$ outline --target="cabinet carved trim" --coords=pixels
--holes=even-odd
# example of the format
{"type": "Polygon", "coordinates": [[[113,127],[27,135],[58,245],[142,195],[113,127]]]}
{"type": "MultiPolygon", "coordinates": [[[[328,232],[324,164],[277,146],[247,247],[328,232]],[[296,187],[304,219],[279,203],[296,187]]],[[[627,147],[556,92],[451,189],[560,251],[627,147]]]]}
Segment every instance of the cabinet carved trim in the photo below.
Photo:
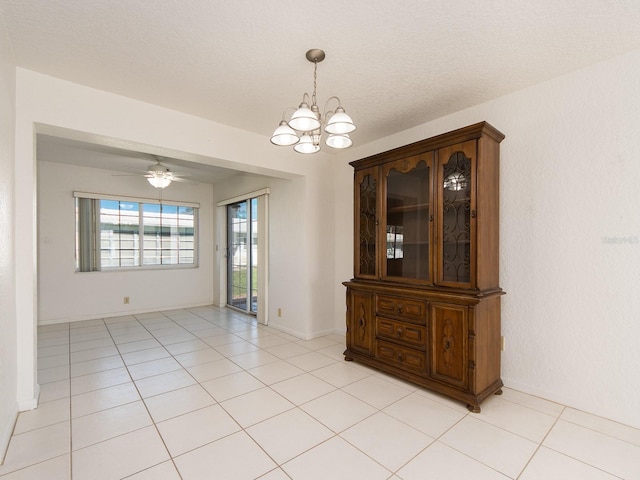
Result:
{"type": "Polygon", "coordinates": [[[455,346],[455,338],[453,335],[453,327],[450,319],[446,319],[443,329],[442,346],[442,353],[444,364],[447,368],[452,368],[454,364],[455,346]]]}
{"type": "Polygon", "coordinates": [[[499,144],[505,136],[488,123],[484,122],[352,162],[354,173],[354,278],[344,283],[347,288],[347,347],[344,359],[357,361],[465,402],[471,411],[480,412],[480,402],[489,395],[500,392],[500,296],[504,293],[498,284],[499,144]]]}

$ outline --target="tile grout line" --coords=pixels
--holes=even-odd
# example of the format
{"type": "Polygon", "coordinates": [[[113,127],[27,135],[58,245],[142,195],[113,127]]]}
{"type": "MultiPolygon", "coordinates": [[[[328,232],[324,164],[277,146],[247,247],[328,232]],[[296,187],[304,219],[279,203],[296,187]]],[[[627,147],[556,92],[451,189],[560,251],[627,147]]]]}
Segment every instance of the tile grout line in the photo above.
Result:
{"type": "Polygon", "coordinates": [[[72,363],[71,358],[71,325],[69,324],[67,325],[68,335],[68,340],[69,348],[68,346],[69,356],[68,360],[69,362],[69,479],[73,480],[73,422],[72,399],[72,386],[71,367],[72,363]]]}
{"type": "MultiPolygon", "coordinates": [[[[276,467],[268,472],[260,476],[263,476],[276,469],[281,469],[280,464],[273,458],[264,449],[246,430],[243,426],[239,424],[237,420],[225,409],[221,402],[217,401],[213,395],[189,372],[186,367],[181,364],[173,355],[170,351],[167,350],[174,360],[178,362],[183,370],[184,370],[193,378],[197,385],[201,387],[214,401],[216,405],[220,407],[236,424],[240,430],[238,432],[234,432],[217,439],[194,448],[186,452],[181,453],[181,454],[177,456],[181,456],[198,449],[211,444],[235,434],[241,431],[248,436],[255,445],[266,455],[272,460],[276,467]]],[[[200,340],[202,339],[182,325],[177,324],[174,319],[170,319],[175,323],[193,335],[200,340]]],[[[181,479],[182,477],[173,457],[167,448],[169,454],[176,470],[180,476],[181,479]]],[[[155,421],[149,411],[149,414],[159,435],[164,443],[162,436],[158,429],[155,421]]],[[[225,330],[230,334],[234,333],[220,326],[215,324],[207,319],[202,319],[214,325],[225,330]]],[[[246,392],[246,393],[235,396],[225,400],[229,400],[233,399],[250,392],[246,392]]],[[[243,371],[251,375],[247,370],[242,367],[243,366],[237,365],[243,371]]],[[[264,384],[264,387],[261,388],[271,388],[265,384],[255,377],[254,378],[264,384]]],[[[217,351],[213,346],[207,344],[210,349],[217,351]]],[[[223,355],[224,358],[233,362],[230,358],[225,355],[223,355]]],[[[157,339],[150,330],[147,329],[152,336],[157,339]]],[[[192,412],[188,412],[178,416],[186,415],[192,412]]],[[[167,347],[158,340],[165,349],[167,347]]],[[[145,324],[142,326],[146,328],[145,324]]],[[[295,404],[292,409],[296,407],[295,404]]],[[[193,411],[200,410],[201,409],[197,409],[193,411]]],[[[203,318],[197,315],[199,318],[203,318]]],[[[204,409],[209,407],[203,407],[204,409]]],[[[171,418],[177,418],[176,416],[171,418]]],[[[248,341],[243,339],[241,340],[248,341]]],[[[145,405],[146,408],[146,402],[145,405]]],[[[165,446],[166,449],[166,443],[165,446]]]]}
{"type": "MultiPolygon", "coordinates": [[[[183,478],[167,445],[154,419],[149,410],[144,398],[130,372],[129,367],[122,356],[122,354],[110,331],[107,326],[107,329],[117,350],[133,384],[147,413],[159,438],[161,441],[173,466],[179,477],[182,480],[183,478]]],[[[149,329],[137,319],[134,314],[135,321],[144,328],[169,354],[174,361],[175,359],[172,354],[167,350],[165,345],[161,343],[149,329]]],[[[149,469],[161,464],[165,462],[162,462],[158,464],[149,466],[145,469],[138,472],[133,472],[130,476],[149,469]]]]}
{"type": "MultiPolygon", "coordinates": [[[[331,439],[339,436],[339,434],[335,432],[327,426],[317,419],[300,408],[300,406],[295,404],[281,395],[280,393],[271,388],[271,385],[267,385],[258,378],[253,376],[250,371],[237,363],[233,362],[232,357],[228,357],[224,355],[225,358],[235,364],[245,372],[255,378],[259,381],[265,386],[260,388],[268,388],[280,397],[287,401],[293,405],[291,408],[267,418],[263,419],[250,427],[269,420],[279,415],[296,409],[300,409],[304,413],[312,418],[317,421],[326,428],[333,433],[333,436],[326,440],[310,447],[306,450],[289,459],[284,464],[296,458],[314,448],[331,439]]],[[[243,433],[248,436],[251,440],[266,456],[272,460],[276,467],[268,472],[265,472],[261,477],[275,470],[280,470],[286,475],[290,478],[290,477],[282,467],[283,464],[281,464],[266,451],[251,435],[246,428],[239,424],[237,420],[226,410],[224,406],[213,397],[202,385],[194,376],[194,379],[200,387],[201,386],[211,396],[216,403],[238,426],[243,433]]],[[[189,451],[196,450],[205,446],[216,442],[233,434],[230,434],[225,436],[208,443],[199,446],[189,451]]],[[[245,392],[245,393],[237,395],[224,400],[226,401],[233,399],[252,392],[245,392]]],[[[243,341],[250,343],[256,346],[260,350],[267,351],[250,341],[241,337],[243,341]]],[[[228,330],[226,331],[230,334],[236,334],[228,330]]],[[[215,347],[209,346],[210,349],[216,350],[215,347]]],[[[304,372],[299,375],[302,375],[309,372],[304,372]]],[[[334,386],[337,389],[333,391],[339,390],[339,388],[334,386]]],[[[286,361],[286,359],[281,359],[278,357],[281,360],[286,361]]],[[[183,455],[189,452],[184,452],[183,455]]],[[[185,370],[187,369],[183,367],[185,370]]],[[[323,395],[319,396],[322,397],[323,395]]]]}
{"type": "MultiPolygon", "coordinates": [[[[175,357],[158,338],[154,334],[146,325],[142,323],[139,319],[135,318],[135,319],[160,345],[166,350],[170,357],[174,360],[180,365],[181,369],[185,371],[189,376],[191,376],[198,386],[199,386],[212,398],[216,405],[217,405],[238,425],[239,429],[249,436],[254,443],[268,456],[272,459],[272,460],[277,466],[278,469],[280,466],[261,446],[248,434],[242,425],[240,425],[234,417],[228,413],[226,409],[209,393],[207,389],[203,387],[201,383],[188,371],[186,367],[181,364],[175,357]]],[[[163,443],[171,460],[173,465],[182,480],[182,476],[176,464],[175,465],[175,460],[168,448],[157,426],[157,424],[147,407],[144,397],[141,394],[135,382],[132,377],[132,382],[136,388],[146,410],[155,428],[158,435],[163,443]]],[[[203,447],[210,444],[227,437],[234,434],[232,433],[215,440],[199,446],[192,449],[186,452],[181,453],[180,456],[203,447]]],[[[189,333],[195,337],[199,340],[202,339],[196,335],[188,329],[182,325],[178,324],[175,320],[163,314],[167,318],[173,323],[189,333]]],[[[234,333],[226,329],[215,324],[209,320],[204,318],[202,319],[206,321],[227,331],[228,333],[232,334],[234,333]]],[[[122,359],[128,372],[128,365],[125,363],[123,357],[122,359]]],[[[210,349],[216,351],[215,348],[207,344],[210,349]]],[[[187,412],[178,416],[182,416],[192,412],[187,412]]],[[[243,371],[247,371],[244,368],[238,365],[243,371]]],[[[155,466],[154,465],[147,468],[146,470],[155,466]]],[[[118,348],[116,344],[114,340],[115,347],[118,348]]],[[[230,357],[223,356],[227,359],[230,357]]],[[[197,409],[193,411],[201,410],[202,409],[197,409]]],[[[173,391],[180,389],[170,390],[173,391]]],[[[265,387],[269,387],[266,384],[265,387]]],[[[177,418],[176,416],[171,418],[177,418]]],[[[138,473],[137,471],[133,474],[138,473]]],[[[177,343],[182,343],[181,341],[177,343]]],[[[232,397],[229,399],[237,397],[232,397]]],[[[237,396],[241,396],[241,394],[237,396]]],[[[202,318],[197,315],[200,318],[202,318]]],[[[202,408],[208,408],[204,407],[202,408]]],[[[130,373],[129,374],[131,377],[130,373]]],[[[144,377],[147,378],[149,377],[144,377]]],[[[167,393],[169,392],[164,392],[167,393]]],[[[154,396],[150,397],[151,398],[154,396]]],[[[238,432],[233,432],[236,433],[238,432]]]]}
{"type": "MultiPolygon", "coordinates": [[[[244,432],[257,446],[265,455],[272,460],[276,467],[266,472],[262,473],[260,478],[271,473],[278,471],[288,477],[290,477],[282,467],[284,465],[303,455],[313,449],[337,437],[344,441],[350,445],[372,461],[379,465],[387,471],[391,471],[389,468],[383,465],[373,457],[365,452],[342,436],[347,430],[365,421],[378,413],[381,413],[395,419],[412,428],[411,425],[383,411],[385,408],[398,402],[410,395],[414,394],[419,394],[417,390],[411,391],[407,390],[407,394],[381,409],[373,405],[367,404],[374,408],[375,411],[366,417],[360,420],[337,433],[330,429],[332,435],[323,441],[312,446],[300,453],[280,464],[264,450],[260,444],[249,433],[247,429],[284,413],[294,410],[299,410],[308,415],[323,426],[328,427],[314,416],[301,409],[301,406],[305,404],[339,390],[354,398],[358,399],[358,397],[344,390],[346,388],[365,379],[374,377],[376,372],[370,373],[365,377],[350,382],[346,385],[339,387],[329,383],[334,389],[330,392],[324,394],[307,401],[299,405],[278,392],[271,386],[286,380],[307,374],[321,381],[327,382],[312,372],[330,366],[331,364],[310,370],[304,370],[298,374],[288,378],[267,384],[251,373],[250,370],[239,364],[235,363],[232,356],[223,355],[224,359],[231,361],[239,367],[241,371],[247,373],[258,380],[264,387],[268,388],[277,395],[290,402],[294,406],[282,412],[280,412],[249,426],[245,428],[218,402],[208,390],[203,387],[202,383],[195,378],[189,371],[187,367],[183,365],[167,347],[170,344],[166,345],[160,341],[150,329],[133,315],[132,318],[138,326],[140,326],[168,353],[168,357],[171,358],[179,364],[181,370],[185,372],[194,380],[195,384],[204,389],[207,394],[213,399],[215,405],[219,405],[222,409],[238,426],[240,430],[234,433],[244,432]]],[[[468,416],[474,418],[494,427],[529,441],[533,441],[517,433],[512,432],[503,427],[494,424],[486,419],[475,417],[468,412],[466,412],[463,417],[450,426],[430,443],[392,472],[391,478],[404,468],[417,457],[441,439],[444,435],[461,422],[468,416]]],[[[118,355],[122,361],[131,381],[136,389],[149,417],[155,428],[171,460],[178,475],[182,478],[173,457],[169,451],[167,445],[164,440],[158,429],[157,424],[151,415],[145,400],[138,389],[136,382],[131,376],[128,365],[124,362],[123,354],[120,350],[118,344],[116,344],[112,333],[106,323],[105,319],[101,319],[103,325],[108,332],[110,338],[116,348],[118,355]]],[[[534,451],[529,457],[522,468],[519,473],[512,478],[516,479],[521,477],[527,469],[542,447],[544,442],[549,436],[562,418],[561,417],[568,407],[562,405],[562,409],[560,413],[556,415],[551,415],[545,412],[540,412],[539,410],[512,400],[506,400],[511,403],[519,405],[540,413],[551,416],[555,416],[555,420],[540,442],[536,441],[537,445],[534,451]]],[[[255,346],[258,351],[267,352],[266,348],[260,347],[257,343],[261,337],[257,336],[248,338],[236,334],[243,332],[248,332],[252,327],[248,324],[247,330],[239,330],[240,325],[237,324],[235,319],[226,322],[226,326],[233,328],[233,331],[222,326],[223,323],[215,323],[214,319],[205,318],[193,312],[189,312],[195,316],[205,321],[213,326],[221,328],[228,334],[238,336],[241,340],[249,343],[255,346]]],[[[72,342],[71,338],[73,329],[70,328],[70,324],[67,324],[67,333],[69,340],[68,350],[69,358],[69,412],[70,417],[69,430],[70,437],[69,446],[69,460],[70,478],[73,479],[73,442],[72,429],[73,415],[71,403],[72,398],[71,391],[71,370],[72,366],[71,357],[72,342]]],[[[172,327],[179,326],[181,330],[187,332],[194,337],[194,340],[202,341],[198,334],[198,329],[192,332],[190,329],[191,323],[187,323],[189,319],[178,318],[177,321],[165,314],[160,312],[162,316],[168,319],[172,327]],[[184,325],[177,322],[185,320],[184,325]]],[[[565,421],[606,436],[635,446],[634,442],[629,442],[615,436],[570,420],[565,421]]],[[[447,444],[442,444],[484,466],[498,472],[502,475],[506,475],[483,462],[447,444]]],[[[552,451],[590,467],[613,476],[615,476],[611,473],[572,457],[559,451],[552,449],[552,451]]],[[[291,358],[295,358],[297,355],[290,357],[280,357],[276,355],[277,359],[291,365],[296,366],[291,362],[291,358]]],[[[220,440],[229,436],[229,434],[220,438],[193,448],[189,452],[193,451],[220,440]]],[[[136,475],[136,474],[157,466],[164,462],[164,461],[155,465],[151,465],[141,470],[129,475],[136,475]]],[[[335,358],[321,353],[332,360],[334,364],[339,365],[335,358]]],[[[246,394],[246,392],[224,400],[230,400],[246,394]]],[[[216,351],[216,348],[206,343],[208,349],[216,351]]],[[[315,349],[310,349],[309,353],[320,353],[315,349]]],[[[288,343],[297,344],[296,341],[288,339],[288,343]]],[[[262,366],[262,363],[251,367],[256,368],[262,366]]],[[[27,468],[45,461],[23,467],[27,468]]],[[[181,387],[170,391],[175,391],[185,387],[181,387]]],[[[213,362],[204,362],[205,365],[213,362]]],[[[185,415],[192,412],[188,412],[180,415],[185,415]]],[[[177,456],[188,453],[184,452],[177,456]]],[[[274,333],[269,333],[269,335],[274,335],[274,333]]],[[[193,352],[183,352],[187,354],[193,352]]],[[[201,410],[199,408],[192,411],[201,410]]],[[[168,334],[167,338],[172,337],[168,334]]],[[[423,434],[420,430],[415,429],[423,434]]],[[[52,460],[51,458],[44,461],[52,460]]],[[[187,342],[191,340],[183,340],[187,342]]],[[[175,343],[183,343],[181,341],[175,343]]],[[[150,362],[155,360],[149,360],[150,362]]]]}

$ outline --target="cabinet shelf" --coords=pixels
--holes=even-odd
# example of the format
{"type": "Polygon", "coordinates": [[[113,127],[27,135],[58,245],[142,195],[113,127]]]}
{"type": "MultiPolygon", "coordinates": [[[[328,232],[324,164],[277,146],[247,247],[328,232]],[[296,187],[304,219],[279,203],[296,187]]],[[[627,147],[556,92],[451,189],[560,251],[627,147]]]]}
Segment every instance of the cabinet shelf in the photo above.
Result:
{"type": "Polygon", "coordinates": [[[429,203],[421,203],[423,204],[410,205],[396,206],[387,208],[387,213],[403,213],[407,212],[428,211],[429,209],[429,203]]]}

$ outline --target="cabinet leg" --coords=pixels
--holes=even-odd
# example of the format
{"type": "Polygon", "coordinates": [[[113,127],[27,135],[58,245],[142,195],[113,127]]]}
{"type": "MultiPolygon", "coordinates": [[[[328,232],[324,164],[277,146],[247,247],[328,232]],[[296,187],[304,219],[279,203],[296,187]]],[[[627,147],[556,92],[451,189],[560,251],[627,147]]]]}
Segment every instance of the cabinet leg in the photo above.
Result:
{"type": "Polygon", "coordinates": [[[501,395],[503,394],[503,390],[501,389],[500,389],[496,391],[495,394],[496,395],[501,395]]]}
{"type": "Polygon", "coordinates": [[[481,411],[481,409],[479,405],[477,405],[467,404],[467,408],[470,412],[475,413],[480,413],[481,411]]]}
{"type": "Polygon", "coordinates": [[[353,361],[353,357],[349,355],[348,350],[345,350],[345,352],[343,354],[345,358],[345,361],[353,361]]]}

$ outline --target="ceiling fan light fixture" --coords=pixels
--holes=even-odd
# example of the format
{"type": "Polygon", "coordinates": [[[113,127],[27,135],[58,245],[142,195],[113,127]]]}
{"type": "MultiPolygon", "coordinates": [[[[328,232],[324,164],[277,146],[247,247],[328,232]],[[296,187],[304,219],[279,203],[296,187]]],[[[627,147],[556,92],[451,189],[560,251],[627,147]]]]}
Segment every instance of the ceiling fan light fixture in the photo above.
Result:
{"type": "Polygon", "coordinates": [[[162,173],[164,174],[148,176],[147,179],[150,184],[156,188],[163,189],[170,185],[172,178],[171,174],[162,173]]]}
{"type": "Polygon", "coordinates": [[[297,153],[317,153],[320,149],[320,138],[324,132],[328,135],[325,143],[332,148],[348,148],[354,143],[347,134],[354,131],[356,127],[351,118],[346,114],[339,98],[334,96],[329,98],[325,104],[324,113],[321,113],[316,101],[317,73],[317,64],[323,61],[326,53],[320,49],[312,49],[306,52],[306,59],[314,65],[314,75],[313,94],[304,93],[302,101],[297,109],[288,107],[285,111],[295,110],[287,122],[284,114],[279,126],[271,137],[270,142],[278,146],[292,146],[297,153]],[[327,107],[332,100],[337,101],[338,105],[334,111],[329,111],[327,107]]]}

